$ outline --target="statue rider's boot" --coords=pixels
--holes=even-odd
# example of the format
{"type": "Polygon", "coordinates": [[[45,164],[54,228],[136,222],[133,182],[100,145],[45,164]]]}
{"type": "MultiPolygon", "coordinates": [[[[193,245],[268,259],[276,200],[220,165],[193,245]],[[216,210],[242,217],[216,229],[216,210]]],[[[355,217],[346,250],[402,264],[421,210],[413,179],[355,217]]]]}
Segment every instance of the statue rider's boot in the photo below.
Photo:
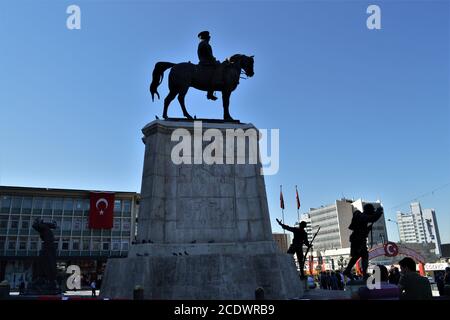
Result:
{"type": "Polygon", "coordinates": [[[214,96],[214,91],[208,91],[207,95],[207,99],[212,100],[214,101],[218,99],[218,98],[214,96]]]}

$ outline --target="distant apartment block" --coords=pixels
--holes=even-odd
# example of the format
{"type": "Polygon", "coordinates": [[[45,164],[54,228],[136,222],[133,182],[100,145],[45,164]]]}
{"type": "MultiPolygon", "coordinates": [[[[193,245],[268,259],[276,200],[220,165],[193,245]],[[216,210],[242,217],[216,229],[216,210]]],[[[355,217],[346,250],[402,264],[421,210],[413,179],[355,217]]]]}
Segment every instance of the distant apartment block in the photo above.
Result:
{"type": "Polygon", "coordinates": [[[410,243],[434,243],[436,255],[441,256],[441,241],[435,211],[434,209],[422,209],[419,202],[414,202],[410,204],[411,212],[408,213],[397,211],[397,217],[400,239],[401,242],[410,243]]]}

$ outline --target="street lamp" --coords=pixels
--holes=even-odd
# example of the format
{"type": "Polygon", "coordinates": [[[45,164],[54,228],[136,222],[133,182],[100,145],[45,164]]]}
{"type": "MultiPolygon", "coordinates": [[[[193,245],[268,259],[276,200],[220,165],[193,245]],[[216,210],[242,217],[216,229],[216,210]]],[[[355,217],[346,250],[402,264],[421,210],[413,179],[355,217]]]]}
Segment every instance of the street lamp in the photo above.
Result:
{"type": "Polygon", "coordinates": [[[395,223],[397,226],[397,228],[399,236],[399,242],[401,242],[400,234],[399,223],[396,221],[391,219],[387,219],[387,221],[395,223]]]}

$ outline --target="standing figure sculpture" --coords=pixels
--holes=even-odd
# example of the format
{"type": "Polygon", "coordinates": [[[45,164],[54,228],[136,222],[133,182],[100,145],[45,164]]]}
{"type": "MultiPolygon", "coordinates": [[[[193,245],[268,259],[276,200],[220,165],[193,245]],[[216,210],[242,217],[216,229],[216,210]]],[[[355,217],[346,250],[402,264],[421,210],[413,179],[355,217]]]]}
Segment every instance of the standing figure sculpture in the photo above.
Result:
{"type": "Polygon", "coordinates": [[[37,263],[32,286],[32,290],[44,293],[54,293],[57,291],[56,278],[57,273],[56,266],[56,250],[55,241],[52,229],[56,229],[56,222],[48,223],[39,218],[36,218],[33,223],[32,228],[38,232],[42,242],[42,246],[37,263]]]}
{"type": "Polygon", "coordinates": [[[372,225],[380,218],[383,213],[383,209],[378,207],[375,211],[373,204],[365,204],[362,213],[358,210],[353,213],[353,217],[349,229],[353,231],[350,236],[351,248],[350,254],[351,258],[343,274],[353,280],[351,270],[360,257],[361,258],[362,272],[365,280],[367,277],[367,271],[369,262],[368,257],[367,239],[369,234],[372,230],[372,225]]]}
{"type": "Polygon", "coordinates": [[[193,119],[186,109],[185,102],[185,97],[190,87],[200,90],[208,92],[207,98],[213,100],[218,99],[213,95],[214,91],[221,91],[223,103],[223,116],[224,120],[233,120],[229,112],[229,106],[231,93],[237,88],[242,72],[248,77],[254,76],[254,61],[253,56],[248,56],[241,54],[235,54],[225,61],[221,63],[215,59],[212,53],[212,49],[209,43],[209,32],[205,31],[199,34],[200,42],[198,48],[199,64],[197,65],[187,62],[177,64],[169,62],[157,62],[152,73],[152,81],[149,88],[153,102],[155,95],[160,98],[157,88],[161,84],[166,70],[171,69],[168,78],[169,93],[164,100],[164,105],[163,118],[167,120],[168,116],[167,111],[171,102],[177,97],[185,118],[189,119],[193,119]]]}
{"type": "Polygon", "coordinates": [[[275,219],[283,229],[293,232],[294,236],[291,246],[289,248],[287,253],[294,254],[295,252],[299,266],[300,272],[302,280],[305,277],[304,272],[305,260],[305,256],[303,253],[303,244],[310,248],[310,242],[309,244],[307,233],[305,230],[307,224],[304,220],[300,223],[299,227],[291,227],[282,223],[279,219],[275,219]]]}

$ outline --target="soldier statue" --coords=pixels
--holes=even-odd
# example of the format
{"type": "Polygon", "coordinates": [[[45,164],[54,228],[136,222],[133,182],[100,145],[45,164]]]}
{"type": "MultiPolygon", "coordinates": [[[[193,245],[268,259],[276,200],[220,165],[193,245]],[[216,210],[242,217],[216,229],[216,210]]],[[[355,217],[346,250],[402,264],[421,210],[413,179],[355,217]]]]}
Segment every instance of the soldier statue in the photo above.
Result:
{"type": "Polygon", "coordinates": [[[57,273],[56,266],[56,249],[54,235],[52,229],[56,229],[56,222],[44,222],[41,218],[36,218],[33,223],[32,228],[38,232],[42,241],[42,246],[34,272],[33,281],[30,289],[34,292],[44,294],[50,294],[59,293],[56,282],[56,277],[57,273]]]}
{"type": "Polygon", "coordinates": [[[300,222],[299,227],[291,227],[282,223],[279,219],[275,219],[283,229],[293,232],[294,236],[292,243],[288,249],[287,253],[293,254],[295,253],[298,260],[301,277],[303,280],[305,277],[304,273],[305,257],[303,251],[303,243],[308,247],[311,246],[308,240],[308,236],[305,230],[306,226],[307,225],[305,221],[300,222]]]}
{"type": "Polygon", "coordinates": [[[380,218],[383,213],[383,209],[378,207],[375,211],[373,204],[365,204],[363,207],[363,212],[358,210],[353,213],[353,217],[349,229],[353,231],[350,236],[351,248],[350,254],[351,258],[343,274],[353,280],[351,270],[360,257],[361,259],[362,271],[364,279],[367,279],[368,259],[367,237],[372,230],[372,225],[380,218]]]}

